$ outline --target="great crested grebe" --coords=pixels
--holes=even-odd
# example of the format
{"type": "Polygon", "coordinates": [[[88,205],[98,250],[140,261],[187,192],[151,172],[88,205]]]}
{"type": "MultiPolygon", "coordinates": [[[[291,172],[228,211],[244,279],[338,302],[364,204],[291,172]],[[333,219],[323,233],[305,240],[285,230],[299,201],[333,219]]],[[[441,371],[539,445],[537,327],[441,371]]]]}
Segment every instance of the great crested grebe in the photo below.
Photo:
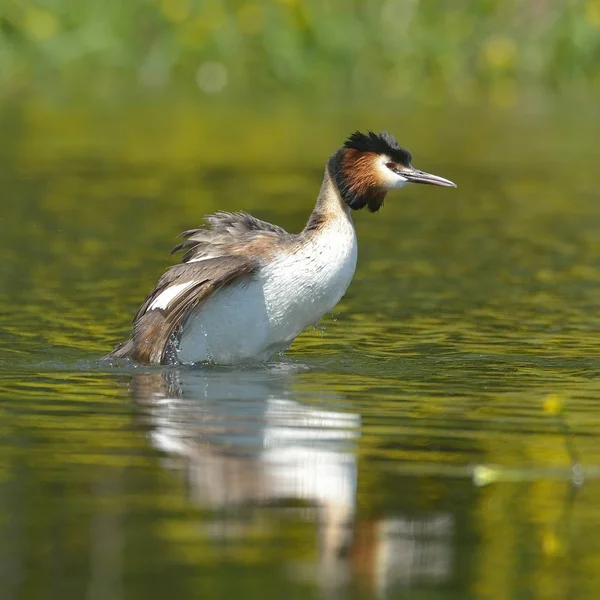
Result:
{"type": "Polygon", "coordinates": [[[415,169],[411,164],[411,155],[387,132],[362,134],[356,131],[328,160],[322,185],[313,211],[303,231],[295,235],[245,213],[218,212],[205,218],[207,228],[187,230],[182,235],[184,240],[171,251],[184,251],[182,263],[169,267],[134,316],[132,337],[117,347],[106,358],[128,358],[138,361],[163,364],[208,362],[223,364],[266,361],[276,353],[284,351],[307,326],[314,324],[339,302],[352,280],[357,260],[357,242],[351,212],[366,207],[373,213],[380,209],[388,190],[400,188],[411,182],[456,188],[452,181],[415,169]]]}

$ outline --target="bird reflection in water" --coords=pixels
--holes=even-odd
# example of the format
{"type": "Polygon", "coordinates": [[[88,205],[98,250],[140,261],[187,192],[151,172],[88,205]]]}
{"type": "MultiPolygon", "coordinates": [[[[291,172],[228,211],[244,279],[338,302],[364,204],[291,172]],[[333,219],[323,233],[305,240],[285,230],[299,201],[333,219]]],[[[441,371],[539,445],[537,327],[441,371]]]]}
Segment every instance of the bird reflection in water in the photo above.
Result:
{"type": "MultiPolygon", "coordinates": [[[[297,390],[297,378],[290,365],[282,364],[268,369],[235,369],[223,368],[201,369],[179,368],[141,373],[133,379],[131,387],[141,420],[148,427],[151,444],[165,453],[164,467],[184,472],[191,501],[203,507],[221,511],[237,507],[301,503],[297,513],[318,523],[320,544],[318,573],[321,584],[331,590],[355,578],[369,581],[368,587],[386,597],[394,583],[409,584],[414,578],[442,582],[450,572],[453,520],[435,513],[423,521],[398,516],[356,523],[357,461],[356,448],[361,422],[360,415],[344,409],[339,396],[322,394],[315,399],[315,392],[302,396],[297,390]],[[423,531],[427,533],[421,541],[419,533],[423,531]]],[[[216,537],[243,536],[247,522],[228,518],[210,523],[208,531],[216,537]]],[[[298,571],[295,575],[305,577],[308,573],[298,571]]]]}

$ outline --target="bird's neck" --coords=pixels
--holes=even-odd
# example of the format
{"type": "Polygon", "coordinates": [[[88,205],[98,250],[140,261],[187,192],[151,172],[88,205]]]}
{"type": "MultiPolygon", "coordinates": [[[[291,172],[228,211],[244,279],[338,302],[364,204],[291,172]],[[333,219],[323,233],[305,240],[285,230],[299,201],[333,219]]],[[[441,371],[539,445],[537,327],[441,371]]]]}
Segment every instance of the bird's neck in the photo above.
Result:
{"type": "Polygon", "coordinates": [[[351,209],[342,197],[339,188],[335,183],[328,169],[326,169],[322,185],[317,200],[315,207],[312,212],[304,231],[305,233],[317,231],[339,222],[341,220],[346,221],[352,224],[351,209]]]}

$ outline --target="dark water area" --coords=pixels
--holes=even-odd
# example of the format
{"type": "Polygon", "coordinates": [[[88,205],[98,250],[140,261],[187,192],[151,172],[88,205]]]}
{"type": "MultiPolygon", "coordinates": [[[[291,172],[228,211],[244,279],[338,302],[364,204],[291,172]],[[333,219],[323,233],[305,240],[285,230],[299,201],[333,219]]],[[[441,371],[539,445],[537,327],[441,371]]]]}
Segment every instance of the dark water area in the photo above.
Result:
{"type": "Polygon", "coordinates": [[[225,106],[170,105],[72,110],[29,103],[0,109],[1,264],[0,275],[0,598],[318,598],[537,599],[592,598],[600,596],[600,382],[600,199],[597,180],[599,119],[564,106],[511,109],[384,108],[373,114],[316,112],[293,105],[234,114],[225,106]],[[298,232],[303,227],[316,197],[326,159],[354,129],[387,128],[412,150],[415,166],[458,182],[457,191],[416,186],[390,194],[380,214],[358,213],[359,263],[354,282],[335,312],[299,337],[287,354],[265,365],[242,367],[157,367],[103,363],[98,359],[127,335],[134,311],[171,260],[167,253],[179,231],[199,225],[204,214],[218,210],[246,210],[298,232]]]}

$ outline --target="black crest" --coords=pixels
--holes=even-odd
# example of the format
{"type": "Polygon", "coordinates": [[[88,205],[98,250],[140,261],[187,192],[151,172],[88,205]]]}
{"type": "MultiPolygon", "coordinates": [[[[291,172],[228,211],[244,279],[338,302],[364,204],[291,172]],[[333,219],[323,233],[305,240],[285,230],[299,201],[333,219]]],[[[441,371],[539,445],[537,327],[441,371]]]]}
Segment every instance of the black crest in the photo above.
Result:
{"type": "Polygon", "coordinates": [[[412,158],[411,153],[406,149],[399,146],[395,138],[387,132],[383,131],[378,135],[371,131],[366,134],[356,131],[348,139],[343,146],[350,148],[363,152],[373,152],[379,154],[386,154],[394,161],[400,164],[407,166],[411,164],[412,158]]]}

